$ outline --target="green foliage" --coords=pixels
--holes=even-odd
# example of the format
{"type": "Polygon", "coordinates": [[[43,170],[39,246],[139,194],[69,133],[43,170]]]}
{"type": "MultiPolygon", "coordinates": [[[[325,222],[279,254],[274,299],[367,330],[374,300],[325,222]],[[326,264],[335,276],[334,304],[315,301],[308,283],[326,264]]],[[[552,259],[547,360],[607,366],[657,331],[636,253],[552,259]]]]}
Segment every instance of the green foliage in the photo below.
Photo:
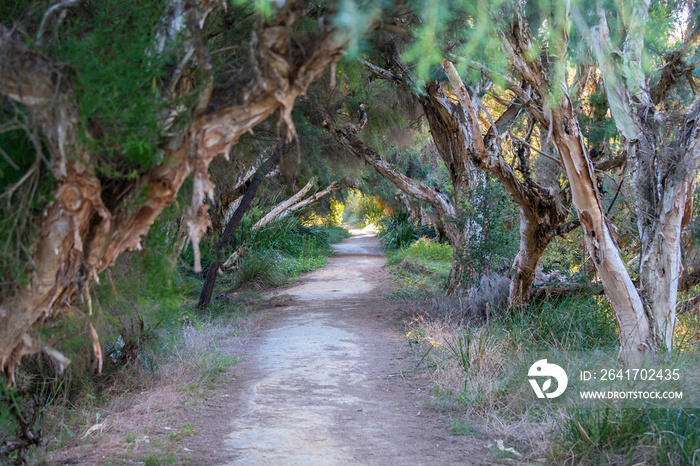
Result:
{"type": "Polygon", "coordinates": [[[363,46],[359,42],[381,12],[381,3],[367,0],[354,1],[348,0],[343,0],[339,2],[339,6],[331,21],[338,29],[337,35],[338,40],[347,40],[349,44],[346,54],[351,57],[356,57],[363,46]]]}
{"type": "MultiPolygon", "coordinates": [[[[686,351],[700,351],[700,313],[694,312],[684,312],[678,316],[678,321],[674,336],[674,350],[682,353],[686,351]]],[[[692,295],[693,296],[697,295],[697,292],[692,295]]]]}
{"type": "Polygon", "coordinates": [[[451,268],[452,254],[452,249],[450,245],[425,238],[421,238],[406,248],[389,253],[386,265],[392,266],[391,271],[393,279],[401,283],[401,288],[391,293],[391,298],[410,298],[432,293],[435,289],[443,289],[451,268]]]}
{"type": "Polygon", "coordinates": [[[255,288],[262,289],[282,285],[285,279],[284,272],[279,261],[280,259],[279,254],[271,251],[249,251],[241,259],[234,273],[236,278],[237,283],[251,286],[255,288]]]}
{"type": "Polygon", "coordinates": [[[386,265],[394,265],[399,263],[404,260],[408,259],[423,264],[434,262],[445,264],[449,264],[452,259],[452,249],[449,244],[436,242],[436,241],[425,238],[415,242],[408,247],[397,251],[389,255],[386,265]]]}
{"type": "Polygon", "coordinates": [[[98,168],[104,176],[134,178],[141,171],[160,161],[158,148],[159,120],[165,104],[159,90],[164,75],[164,67],[170,60],[171,49],[157,54],[153,47],[153,33],[165,10],[166,1],[147,2],[111,1],[90,4],[91,18],[70,17],[60,29],[60,41],[47,47],[52,56],[71,66],[84,130],[89,130],[93,137],[85,140],[96,154],[102,155],[98,168]]]}
{"type": "Polygon", "coordinates": [[[177,268],[177,251],[173,248],[178,231],[176,225],[180,214],[177,208],[171,207],[163,212],[154,223],[145,239],[143,250],[119,257],[116,265],[109,271],[104,273],[102,280],[103,285],[96,290],[96,301],[98,305],[98,316],[100,310],[106,311],[104,316],[110,325],[115,326],[121,340],[105,348],[114,351],[113,358],[118,359],[128,356],[122,352],[131,348],[130,344],[136,345],[134,349],[137,353],[140,346],[153,337],[153,331],[162,322],[170,326],[179,326],[184,298],[193,288],[194,283],[186,281],[177,268]]]}
{"type": "Polygon", "coordinates": [[[373,224],[378,225],[385,214],[384,210],[375,196],[369,196],[355,190],[352,190],[346,201],[347,208],[344,211],[344,221],[348,223],[355,224],[360,227],[364,227],[373,224]]]}
{"type": "Polygon", "coordinates": [[[580,230],[576,230],[564,237],[555,238],[545,251],[540,261],[544,272],[548,273],[553,270],[563,271],[569,275],[573,275],[579,273],[579,277],[584,280],[588,278],[581,274],[583,265],[588,257],[580,230]]]}
{"type": "Polygon", "coordinates": [[[340,227],[304,226],[298,218],[289,216],[258,229],[238,232],[233,247],[244,246],[244,253],[234,273],[236,286],[248,285],[259,289],[281,285],[286,279],[321,267],[326,264],[326,258],[334,254],[331,244],[349,236],[348,231],[340,227]]]}
{"type": "Polygon", "coordinates": [[[469,424],[457,418],[458,419],[449,419],[448,422],[450,426],[450,431],[452,435],[464,436],[465,435],[473,435],[476,433],[473,427],[469,424]]]}
{"type": "Polygon", "coordinates": [[[42,162],[34,144],[42,145],[24,126],[28,117],[24,108],[18,105],[5,105],[0,103],[0,121],[12,127],[13,121],[17,123],[17,129],[0,132],[0,208],[0,296],[10,296],[17,287],[28,283],[29,279],[27,265],[30,261],[30,244],[37,234],[38,217],[51,199],[50,190],[53,184],[53,179],[46,175],[41,169],[42,162]]]}
{"type": "MultiPolygon", "coordinates": [[[[50,384],[40,377],[20,378],[16,387],[9,387],[5,377],[0,375],[0,464],[26,464],[30,459],[37,446],[42,442],[44,436],[42,421],[44,414],[44,409],[53,403],[55,397],[50,384]]],[[[27,359],[37,364],[42,364],[41,356],[31,356],[23,361],[23,366],[27,366],[27,359]]]]}
{"type": "Polygon", "coordinates": [[[303,273],[305,273],[325,266],[327,262],[326,257],[322,256],[308,256],[310,257],[291,258],[287,257],[279,259],[284,276],[289,277],[296,277],[303,273]]]}
{"type": "Polygon", "coordinates": [[[651,462],[662,465],[692,465],[697,463],[697,453],[700,449],[700,409],[681,410],[659,409],[607,409],[603,410],[585,410],[569,409],[558,424],[558,435],[554,444],[554,454],[557,462],[574,460],[579,463],[596,464],[646,463],[651,462]]]}
{"type": "Polygon", "coordinates": [[[414,32],[415,41],[402,58],[407,62],[416,64],[416,75],[427,81],[429,71],[432,67],[440,64],[442,58],[442,54],[437,41],[437,37],[443,35],[447,26],[447,19],[450,13],[445,2],[425,1],[420,10],[422,14],[421,22],[414,32]]]}
{"type": "Polygon", "coordinates": [[[335,199],[331,199],[329,203],[329,207],[330,211],[328,215],[323,219],[323,225],[330,227],[338,227],[342,224],[344,208],[344,204],[335,199]]]}
{"type": "MultiPolygon", "coordinates": [[[[305,227],[297,217],[290,215],[280,220],[272,222],[258,229],[241,229],[235,236],[232,246],[232,251],[240,245],[255,251],[276,251],[294,257],[298,257],[306,253],[316,244],[320,248],[324,248],[328,255],[332,253],[328,236],[321,227],[305,227]]],[[[253,221],[256,214],[252,214],[249,222],[253,221]]]]}
{"type": "Polygon", "coordinates": [[[156,454],[150,454],[142,460],[145,466],[160,466],[167,465],[176,464],[177,458],[171,452],[170,454],[163,456],[156,454]]]}
{"type": "Polygon", "coordinates": [[[345,207],[341,200],[337,199],[332,196],[322,198],[311,206],[308,206],[300,211],[297,215],[302,219],[304,224],[311,227],[341,227],[343,220],[343,215],[345,207]]]}
{"type": "Polygon", "coordinates": [[[102,385],[104,378],[91,376],[95,369],[89,323],[93,324],[103,345],[104,361],[103,372],[108,374],[124,370],[127,365],[134,364],[150,372],[158,365],[151,355],[153,348],[149,345],[158,339],[157,329],[176,329],[180,327],[185,310],[182,305],[186,295],[194,288],[179,274],[175,260],[177,251],[173,250],[173,240],[177,231],[175,219],[179,218],[179,213],[175,207],[170,207],[158,218],[143,242],[144,248],[140,251],[120,256],[115,266],[100,276],[101,285],[92,290],[92,314],[88,319],[87,314],[67,313],[59,320],[41,329],[42,340],[54,347],[71,359],[71,363],[63,376],[59,376],[51,364],[22,364],[21,376],[55,384],[60,381],[59,393],[64,401],[73,402],[86,394],[98,394],[106,388],[102,385]]]}
{"type": "Polygon", "coordinates": [[[408,247],[420,237],[415,224],[409,217],[408,213],[401,211],[397,211],[392,217],[388,217],[381,223],[378,235],[381,244],[384,251],[393,251],[408,247]]]}
{"type": "Polygon", "coordinates": [[[488,275],[494,272],[501,272],[509,268],[519,248],[518,228],[519,222],[518,208],[513,201],[493,178],[487,175],[485,183],[481,184],[470,192],[466,198],[473,200],[471,204],[464,206],[465,215],[469,215],[473,224],[472,233],[469,239],[465,260],[469,263],[469,267],[475,271],[474,279],[478,280],[482,275],[488,275]]]}
{"type": "Polygon", "coordinates": [[[417,220],[411,220],[409,215],[406,211],[397,210],[392,217],[384,217],[379,225],[379,231],[378,236],[381,244],[384,251],[389,252],[409,247],[413,243],[422,237],[431,238],[436,236],[435,231],[429,226],[423,225],[419,225],[417,220]]]}
{"type": "MultiPolygon", "coordinates": [[[[498,71],[505,63],[505,54],[497,34],[504,20],[508,16],[509,3],[502,1],[447,1],[433,2],[420,0],[415,2],[420,19],[412,28],[413,41],[409,44],[401,59],[414,65],[416,76],[424,81],[435,78],[436,67],[440,66],[448,43],[459,44],[454,51],[458,55],[479,62],[487,63],[498,71]]],[[[467,80],[478,79],[479,73],[472,70],[467,80]]],[[[463,65],[461,71],[465,71],[463,65]]]]}
{"type": "Polygon", "coordinates": [[[202,366],[210,384],[214,384],[220,381],[222,375],[229,369],[237,365],[241,360],[240,356],[222,355],[220,351],[215,352],[217,353],[211,355],[207,354],[202,355],[202,366]]]}
{"type": "Polygon", "coordinates": [[[588,111],[580,113],[579,120],[582,129],[585,133],[591,153],[591,159],[595,159],[604,155],[602,151],[609,147],[611,142],[617,141],[618,137],[617,128],[613,119],[607,116],[609,108],[606,94],[601,89],[597,92],[591,92],[585,96],[585,103],[588,107],[588,111]]]}

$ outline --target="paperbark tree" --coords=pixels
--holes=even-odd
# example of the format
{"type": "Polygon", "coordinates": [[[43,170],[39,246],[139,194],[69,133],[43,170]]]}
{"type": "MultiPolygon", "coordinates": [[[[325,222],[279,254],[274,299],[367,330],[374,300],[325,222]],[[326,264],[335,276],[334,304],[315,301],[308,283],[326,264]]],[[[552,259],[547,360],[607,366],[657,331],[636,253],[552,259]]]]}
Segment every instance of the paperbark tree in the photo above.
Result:
{"type": "MultiPolygon", "coordinates": [[[[516,9],[514,19],[504,37],[503,45],[513,67],[521,77],[523,86],[511,82],[509,87],[529,109],[542,126],[549,129],[550,137],[563,163],[570,183],[573,202],[583,229],[587,248],[595,264],[608,297],[616,314],[620,328],[622,355],[624,359],[635,358],[648,344],[649,326],[644,314],[641,300],[627,270],[612,234],[601,202],[593,167],[580,129],[576,112],[567,91],[564,75],[556,73],[553,65],[546,54],[538,60],[525,60],[524,55],[530,52],[534,42],[530,33],[528,23],[521,11],[516,9]]],[[[565,59],[567,52],[566,31],[559,31],[558,39],[551,44],[551,52],[560,62],[565,59]]]]}
{"type": "Polygon", "coordinates": [[[646,314],[638,316],[650,333],[640,336],[650,348],[671,350],[676,322],[676,310],[679,279],[682,273],[681,256],[682,234],[690,219],[700,157],[700,98],[696,98],[681,113],[666,104],[665,99],[670,89],[698,65],[697,61],[686,64],[684,60],[691,47],[696,46],[700,37],[700,22],[691,14],[686,38],[678,49],[668,54],[658,81],[653,85],[642,64],[650,4],[649,0],[636,0],[619,4],[619,18],[623,29],[622,46],[618,47],[613,43],[605,13],[600,11],[600,24],[593,28],[592,40],[598,65],[601,71],[612,116],[627,148],[632,184],[635,195],[635,209],[641,248],[639,275],[639,290],[646,314]],[[614,61],[613,54],[619,55],[614,61]]]}
{"type": "Polygon", "coordinates": [[[688,108],[680,128],[680,135],[669,145],[674,149],[662,154],[651,140],[655,137],[655,107],[645,91],[646,83],[640,67],[643,42],[643,26],[648,3],[635,3],[628,9],[625,5],[621,15],[628,24],[620,68],[615,68],[610,59],[612,53],[603,15],[594,39],[611,109],[621,134],[627,142],[629,159],[634,166],[633,184],[637,193],[637,208],[643,263],[640,273],[641,290],[637,290],[623,261],[601,202],[593,166],[579,125],[577,112],[568,93],[566,75],[562,70],[568,51],[568,31],[565,26],[551,36],[548,50],[534,60],[525,60],[531,55],[535,43],[524,15],[516,10],[513,22],[504,36],[503,45],[512,65],[526,85],[517,85],[510,80],[508,86],[543,126],[549,128],[549,134],[564,165],[570,183],[573,201],[584,232],[587,248],[596,266],[606,293],[616,314],[620,330],[621,358],[634,363],[648,350],[671,349],[675,314],[675,304],[679,270],[679,238],[684,225],[684,212],[689,211],[698,163],[698,116],[700,101],[696,99],[688,108]]]}
{"type": "Polygon", "coordinates": [[[195,248],[195,267],[199,267],[197,242],[208,225],[204,201],[213,189],[206,170],[215,156],[228,153],[231,146],[246,132],[275,112],[279,112],[290,138],[295,134],[290,112],[296,99],[329,66],[335,63],[346,49],[347,39],[338,39],[329,21],[321,21],[313,31],[305,34],[294,33],[293,25],[308,13],[303,2],[288,2],[271,16],[256,22],[250,41],[251,66],[223,84],[214,84],[203,31],[207,17],[220,3],[211,1],[185,2],[173,0],[157,34],[156,48],[185,36],[180,62],[170,80],[173,86],[191,69],[201,73],[203,85],[192,108],[184,109],[174,103],[170,114],[161,122],[163,161],[142,172],[123,198],[128,200],[109,210],[105,205],[101,184],[94,168],[93,156],[84,143],[95,135],[82,134],[74,87],[64,66],[39,51],[28,48],[4,26],[0,26],[0,93],[25,106],[36,121],[49,150],[52,174],[56,181],[52,190],[53,200],[40,220],[39,238],[33,248],[29,285],[20,287],[10,296],[3,296],[0,305],[0,367],[12,384],[16,365],[24,355],[45,351],[63,365],[68,362],[32,335],[33,327],[52,320],[64,312],[74,310],[74,300],[82,295],[89,304],[89,285],[125,251],[136,249],[159,213],[174,200],[186,176],[194,174],[194,194],[187,218],[190,237],[195,248]],[[185,129],[175,131],[172,126],[174,117],[187,113],[185,129]]]}
{"type": "MultiPolygon", "coordinates": [[[[528,301],[537,265],[547,246],[556,236],[565,234],[577,226],[576,222],[564,225],[568,211],[562,203],[561,197],[555,195],[532,179],[527,158],[523,155],[532,146],[525,140],[516,141],[511,131],[505,132],[521,113],[521,104],[515,99],[495,122],[489,116],[492,125],[483,137],[478,120],[478,110],[465,86],[451,62],[446,61],[443,66],[460,105],[468,116],[464,124],[468,125],[470,137],[469,143],[471,157],[480,168],[496,177],[501,185],[505,189],[520,208],[520,232],[519,251],[513,262],[508,301],[510,306],[522,305],[528,301]],[[515,170],[505,159],[500,140],[509,133],[514,140],[515,151],[519,156],[522,181],[516,174],[515,170]]],[[[472,91],[471,95],[475,95],[477,91],[472,91]]]]}
{"type": "MultiPolygon", "coordinates": [[[[564,224],[568,211],[560,196],[535,181],[530,173],[528,152],[532,146],[525,140],[513,142],[519,157],[521,178],[516,174],[515,170],[505,159],[502,140],[509,136],[515,138],[509,128],[525,113],[518,99],[514,99],[495,123],[489,114],[492,124],[487,131],[482,131],[478,116],[480,111],[488,112],[478,101],[474,102],[472,96],[480,95],[490,84],[468,91],[451,63],[447,61],[443,66],[457,100],[447,93],[440,82],[432,82],[427,85],[425,93],[417,93],[416,97],[421,103],[428,122],[433,140],[449,172],[455,195],[455,204],[464,202],[464,195],[472,189],[479,177],[476,168],[494,176],[520,208],[520,248],[512,266],[508,300],[509,306],[520,306],[528,301],[537,265],[548,244],[556,237],[567,233],[577,227],[578,223],[564,224]]],[[[414,92],[415,87],[410,83],[404,66],[394,57],[388,60],[397,73],[366,62],[365,66],[375,75],[392,82],[405,90],[414,92]]],[[[467,262],[466,257],[461,257],[458,264],[453,264],[453,268],[467,262]]],[[[531,127],[526,139],[533,133],[531,127]]],[[[457,251],[464,251],[465,245],[457,251]]]]}

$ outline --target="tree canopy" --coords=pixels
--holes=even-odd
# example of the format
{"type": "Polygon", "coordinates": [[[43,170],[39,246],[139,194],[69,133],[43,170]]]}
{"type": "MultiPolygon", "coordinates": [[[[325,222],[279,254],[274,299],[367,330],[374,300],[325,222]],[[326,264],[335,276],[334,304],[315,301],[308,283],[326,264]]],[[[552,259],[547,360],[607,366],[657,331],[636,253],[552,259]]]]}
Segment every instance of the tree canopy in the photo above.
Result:
{"type": "Polygon", "coordinates": [[[173,204],[181,207],[178,215],[162,217],[167,232],[160,241],[178,243],[186,233],[191,249],[187,260],[196,274],[213,263],[216,273],[234,231],[224,234],[215,259],[199,243],[216,244],[233,217],[238,222],[261,184],[261,205],[267,209],[296,194],[327,193],[353,185],[435,226],[454,250],[447,293],[467,293],[481,275],[494,273],[506,277],[510,283],[503,305],[514,312],[531,298],[542,257],[565,235],[579,235],[589,258],[562,270],[569,282],[582,273],[586,281],[601,283],[618,319],[623,358],[671,348],[700,160],[700,99],[697,96],[700,3],[681,1],[653,2],[386,1],[296,2],[198,0],[129,1],[0,2],[0,365],[11,384],[22,357],[44,351],[61,367],[69,362],[51,343],[41,339],[40,328],[70,313],[91,322],[93,285],[127,252],[138,250],[160,215],[173,204]],[[259,170],[271,153],[279,153],[265,170],[259,170]]]}

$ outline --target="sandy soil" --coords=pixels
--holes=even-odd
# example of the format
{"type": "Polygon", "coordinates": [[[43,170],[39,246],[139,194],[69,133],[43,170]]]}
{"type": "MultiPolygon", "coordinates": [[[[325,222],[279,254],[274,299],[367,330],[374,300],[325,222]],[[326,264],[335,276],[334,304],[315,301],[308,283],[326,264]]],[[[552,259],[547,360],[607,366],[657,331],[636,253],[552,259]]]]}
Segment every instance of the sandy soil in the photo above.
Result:
{"type": "MultiPolygon", "coordinates": [[[[402,375],[416,365],[415,357],[407,352],[400,324],[402,316],[398,306],[384,298],[393,286],[382,267],[385,261],[374,236],[357,231],[355,236],[335,246],[337,253],[324,268],[306,275],[291,286],[269,292],[256,320],[256,326],[233,351],[244,358],[232,371],[232,381],[207,391],[202,399],[184,400],[158,409],[152,404],[142,415],[153,417],[157,411],[161,421],[151,425],[146,441],[166,436],[173,425],[193,425],[197,433],[167,442],[169,458],[180,464],[232,465],[356,465],[489,464],[498,463],[486,446],[488,440],[471,436],[452,436],[446,417],[429,408],[431,384],[429,380],[402,375]]],[[[144,464],[137,451],[122,455],[107,447],[108,437],[74,446],[55,455],[51,464],[144,464]]],[[[109,431],[115,443],[124,442],[124,434],[116,423],[109,431]]]]}

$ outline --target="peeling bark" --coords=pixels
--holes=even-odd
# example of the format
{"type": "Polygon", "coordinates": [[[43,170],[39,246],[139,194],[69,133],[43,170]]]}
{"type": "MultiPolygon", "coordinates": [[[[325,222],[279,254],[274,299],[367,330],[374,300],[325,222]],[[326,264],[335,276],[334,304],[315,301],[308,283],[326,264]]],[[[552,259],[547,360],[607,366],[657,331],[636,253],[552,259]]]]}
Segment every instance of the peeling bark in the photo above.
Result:
{"type": "Polygon", "coordinates": [[[612,43],[605,14],[600,14],[600,24],[594,29],[592,37],[595,54],[601,71],[613,118],[619,131],[624,137],[631,167],[632,183],[635,195],[635,208],[641,247],[639,281],[640,291],[650,328],[647,343],[652,350],[671,350],[676,320],[677,294],[682,267],[681,260],[681,238],[692,208],[693,196],[700,159],[700,97],[687,108],[680,127],[671,128],[672,115],[659,109],[663,97],[676,80],[674,72],[683,67],[682,56],[698,38],[697,24],[680,49],[670,54],[659,82],[649,91],[642,63],[644,37],[650,4],[648,0],[639,0],[620,5],[625,34],[623,46],[617,63],[610,59],[613,50],[617,50],[612,43]]]}
{"type": "MultiPolygon", "coordinates": [[[[520,249],[512,268],[508,306],[520,306],[528,301],[535,268],[546,247],[556,236],[567,233],[572,229],[559,227],[565,220],[568,210],[562,204],[560,198],[527,176],[522,181],[505,159],[499,140],[509,134],[506,130],[522,114],[522,102],[515,100],[483,136],[478,120],[479,102],[474,102],[470,95],[479,95],[480,89],[476,89],[470,94],[450,61],[444,61],[443,67],[457,99],[447,95],[439,82],[429,83],[424,91],[417,91],[408,78],[364,61],[365,67],[373,74],[389,81],[401,88],[412,92],[422,105],[437,149],[449,172],[454,194],[454,205],[460,205],[465,199],[465,194],[483,180],[476,168],[495,176],[503,187],[521,208],[521,234],[520,249]]],[[[470,275],[464,255],[469,237],[474,235],[473,227],[468,224],[460,231],[455,231],[454,225],[448,235],[454,251],[450,285],[451,291],[464,285],[459,277],[470,275]]],[[[395,68],[404,70],[394,58],[389,58],[395,68]]],[[[447,226],[455,223],[447,218],[447,226]]]]}
{"type": "Polygon", "coordinates": [[[312,178],[305,186],[287,200],[280,203],[276,206],[267,214],[254,224],[252,228],[256,229],[271,222],[274,219],[278,217],[283,218],[283,213],[306,196],[316,182],[315,178],[312,178]]]}
{"type": "Polygon", "coordinates": [[[642,301],[631,279],[621,256],[620,251],[610,231],[605,213],[601,203],[590,159],[587,153],[570,100],[566,96],[560,108],[552,110],[553,141],[563,161],[571,186],[572,196],[584,233],[586,245],[600,276],[607,295],[615,312],[620,329],[621,357],[628,361],[634,361],[650,347],[650,325],[645,313],[642,301]]]}
{"type": "MultiPolygon", "coordinates": [[[[537,184],[530,176],[528,171],[523,172],[523,179],[519,178],[511,166],[505,159],[500,144],[500,138],[506,135],[504,130],[517,119],[521,112],[521,105],[515,100],[489,129],[485,136],[481,136],[478,120],[478,110],[465,86],[451,62],[445,61],[443,67],[465,115],[462,125],[468,127],[466,140],[468,154],[480,169],[496,177],[501,185],[520,207],[520,234],[519,251],[514,260],[510,274],[510,286],[508,300],[509,307],[516,307],[527,303],[530,297],[530,290],[537,265],[547,246],[558,234],[551,234],[565,221],[567,210],[563,206],[560,200],[547,189],[537,184]]],[[[515,149],[526,151],[525,147],[515,149]]]]}
{"type": "MultiPolygon", "coordinates": [[[[560,82],[553,82],[551,86],[556,86],[557,94],[556,106],[546,101],[553,89],[548,85],[552,78],[546,74],[552,67],[544,53],[539,60],[527,62],[522,59],[522,54],[531,48],[532,42],[526,21],[522,15],[518,15],[505,39],[505,48],[514,67],[531,89],[530,100],[526,102],[530,108],[542,108],[532,112],[542,126],[549,128],[549,135],[563,163],[570,183],[573,202],[583,229],[587,249],[592,258],[617,318],[620,330],[621,359],[636,365],[647,350],[653,347],[651,336],[651,323],[645,312],[642,300],[631,279],[612,234],[601,202],[593,167],[579,127],[577,115],[568,93],[564,75],[559,74],[560,82]]],[[[567,47],[567,35],[563,33],[550,44],[558,59],[563,62],[567,47]]],[[[626,119],[622,125],[626,132],[630,120],[626,119]]],[[[610,101],[612,112],[618,102],[610,101]]],[[[632,72],[631,79],[638,80],[639,76],[632,72]]],[[[518,94],[524,97],[527,93],[518,94]]]]}
{"type": "MultiPolygon", "coordinates": [[[[48,142],[56,185],[53,191],[54,202],[48,207],[41,221],[41,234],[34,250],[30,285],[3,299],[0,305],[4,311],[0,317],[0,367],[13,383],[15,367],[23,356],[41,351],[44,346],[32,337],[33,327],[56,318],[63,311],[72,309],[72,302],[80,295],[88,296],[90,284],[100,272],[111,266],[122,252],[140,248],[140,242],[159,213],[174,200],[182,183],[191,172],[194,177],[194,195],[187,217],[189,232],[195,248],[208,223],[204,201],[211,194],[213,187],[208,175],[208,167],[214,157],[227,153],[243,134],[272,114],[279,111],[290,135],[294,134],[290,113],[295,100],[329,66],[337,61],[345,50],[346,43],[334,39],[334,27],[320,22],[316,30],[302,38],[292,36],[291,25],[305,14],[305,6],[291,2],[270,19],[258,22],[251,41],[251,49],[256,66],[254,78],[242,77],[243,81],[229,83],[226,89],[236,89],[238,93],[207,91],[199,97],[198,115],[184,131],[170,138],[163,148],[166,162],[149,169],[134,186],[127,198],[132,200],[109,212],[101,201],[101,187],[91,168],[90,154],[80,143],[78,117],[70,82],[59,64],[37,51],[29,50],[0,25],[0,93],[26,105],[35,115],[48,142]],[[290,42],[304,41],[305,50],[290,49],[290,42]]],[[[186,2],[182,8],[198,20],[186,22],[190,26],[204,27],[203,12],[216,2],[208,2],[203,8],[196,2],[186,2]]]]}

